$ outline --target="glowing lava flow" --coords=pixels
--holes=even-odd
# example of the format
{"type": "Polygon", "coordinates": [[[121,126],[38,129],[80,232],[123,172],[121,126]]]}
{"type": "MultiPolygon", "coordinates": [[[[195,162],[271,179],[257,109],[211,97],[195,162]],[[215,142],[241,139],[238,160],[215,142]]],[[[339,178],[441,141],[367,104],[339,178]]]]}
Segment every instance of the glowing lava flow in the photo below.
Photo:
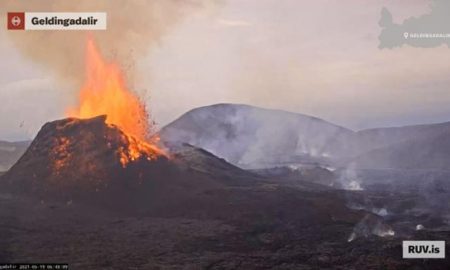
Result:
{"type": "Polygon", "coordinates": [[[114,63],[109,63],[104,60],[92,38],[87,40],[86,53],[86,80],[79,93],[79,103],[77,107],[69,109],[67,113],[68,117],[89,118],[101,115],[107,115],[106,123],[116,125],[125,133],[124,140],[129,147],[119,150],[120,161],[124,167],[131,161],[144,157],[148,159],[152,159],[165,154],[156,144],[159,138],[149,136],[150,127],[149,117],[144,105],[141,102],[137,95],[128,89],[125,85],[122,73],[118,65],[114,63]]]}

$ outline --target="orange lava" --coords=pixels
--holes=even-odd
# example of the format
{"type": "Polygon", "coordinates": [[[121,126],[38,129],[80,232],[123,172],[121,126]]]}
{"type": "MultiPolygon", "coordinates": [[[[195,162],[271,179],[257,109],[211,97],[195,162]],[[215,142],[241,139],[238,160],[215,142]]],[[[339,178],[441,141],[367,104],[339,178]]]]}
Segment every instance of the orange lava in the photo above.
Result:
{"type": "Polygon", "coordinates": [[[149,159],[153,159],[160,155],[165,155],[164,151],[157,147],[155,143],[160,139],[149,135],[151,127],[148,114],[143,104],[137,95],[126,87],[123,75],[119,67],[116,63],[105,61],[98,49],[93,39],[88,38],[86,48],[86,79],[79,93],[79,103],[77,107],[71,108],[67,111],[67,116],[79,118],[89,118],[101,115],[107,115],[106,123],[116,125],[126,134],[129,145],[127,149],[121,149],[119,154],[121,163],[124,167],[128,163],[142,157],[149,159]]]}
{"type": "Polygon", "coordinates": [[[119,149],[120,157],[120,161],[123,167],[130,162],[135,161],[139,159],[144,156],[145,153],[145,158],[148,160],[156,159],[159,155],[163,155],[168,156],[163,151],[153,144],[143,141],[139,140],[132,136],[129,136],[125,134],[123,140],[127,142],[127,147],[122,147],[124,148],[119,149]]]}
{"type": "Polygon", "coordinates": [[[70,140],[66,137],[60,137],[62,138],[58,138],[53,149],[53,152],[56,156],[56,158],[53,165],[54,165],[54,170],[55,174],[59,174],[61,169],[68,165],[68,161],[70,160],[71,155],[69,151],[68,152],[68,148],[70,144],[70,140]]]}

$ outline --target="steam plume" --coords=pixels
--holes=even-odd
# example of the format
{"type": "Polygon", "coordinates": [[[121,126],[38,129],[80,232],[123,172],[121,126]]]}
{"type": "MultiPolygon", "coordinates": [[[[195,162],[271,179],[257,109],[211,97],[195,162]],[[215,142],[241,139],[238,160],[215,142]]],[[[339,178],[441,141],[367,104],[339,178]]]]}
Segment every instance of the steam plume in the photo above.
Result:
{"type": "MultiPolygon", "coordinates": [[[[164,34],[175,24],[187,15],[202,7],[213,6],[202,0],[191,0],[187,1],[175,0],[153,0],[149,1],[141,0],[98,0],[94,1],[88,0],[75,1],[63,0],[42,0],[14,1],[6,0],[0,2],[0,9],[4,11],[45,12],[107,12],[108,21],[106,31],[94,31],[92,34],[102,52],[106,57],[118,61],[121,65],[126,67],[127,76],[132,76],[133,58],[141,56],[151,45],[159,41],[164,34]]],[[[65,79],[70,78],[76,82],[82,78],[84,62],[84,52],[87,32],[83,31],[7,31],[15,45],[25,56],[54,70],[65,79]]]]}

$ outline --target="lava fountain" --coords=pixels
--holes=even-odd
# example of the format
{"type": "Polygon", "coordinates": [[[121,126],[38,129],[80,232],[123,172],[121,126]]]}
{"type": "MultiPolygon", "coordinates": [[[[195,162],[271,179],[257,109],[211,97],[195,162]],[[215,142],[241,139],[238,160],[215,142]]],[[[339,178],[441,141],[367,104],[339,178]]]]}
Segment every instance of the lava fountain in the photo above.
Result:
{"type": "Polygon", "coordinates": [[[77,106],[67,110],[67,116],[85,119],[94,117],[100,115],[107,115],[106,123],[112,125],[119,127],[125,134],[123,139],[127,142],[128,148],[120,150],[120,161],[124,167],[130,162],[138,159],[142,157],[149,159],[154,159],[161,155],[168,156],[157,144],[159,140],[158,136],[149,134],[152,128],[149,115],[144,105],[137,95],[128,89],[124,80],[124,76],[118,64],[112,62],[108,62],[104,59],[92,38],[88,38],[86,46],[86,68],[85,81],[79,92],[79,101],[77,106]]]}

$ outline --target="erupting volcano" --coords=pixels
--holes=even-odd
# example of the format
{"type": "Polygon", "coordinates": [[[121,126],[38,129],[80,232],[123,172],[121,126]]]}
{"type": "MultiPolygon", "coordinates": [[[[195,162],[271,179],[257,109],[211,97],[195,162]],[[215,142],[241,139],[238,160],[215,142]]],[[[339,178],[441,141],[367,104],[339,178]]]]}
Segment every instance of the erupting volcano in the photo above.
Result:
{"type": "Polygon", "coordinates": [[[77,106],[67,110],[68,118],[47,123],[41,129],[25,153],[5,176],[5,184],[17,191],[30,192],[36,195],[48,195],[65,198],[84,197],[97,198],[100,193],[107,197],[106,201],[113,202],[117,196],[124,196],[128,191],[129,197],[126,203],[131,203],[139,190],[149,190],[142,187],[154,184],[166,180],[164,176],[171,176],[174,180],[179,176],[176,162],[170,161],[166,153],[159,144],[159,137],[151,133],[152,129],[147,111],[138,96],[127,88],[122,72],[117,64],[105,61],[92,39],[88,39],[86,49],[86,79],[79,93],[79,102],[77,106]]]}
{"type": "Polygon", "coordinates": [[[157,146],[160,137],[151,134],[152,127],[149,120],[149,115],[145,107],[137,95],[128,89],[124,80],[124,76],[121,71],[118,65],[112,62],[108,63],[101,55],[93,39],[88,37],[86,48],[86,79],[79,93],[79,103],[77,107],[69,108],[67,112],[67,117],[72,117],[85,119],[103,115],[107,116],[106,123],[119,127],[125,134],[125,140],[127,140],[129,147],[122,149],[120,159],[123,166],[143,156],[152,159],[161,155],[166,155],[164,151],[157,146]]]}
{"type": "Polygon", "coordinates": [[[200,190],[222,187],[237,182],[243,185],[253,181],[254,176],[231,165],[204,151],[188,145],[178,146],[171,146],[171,158],[160,148],[159,137],[151,133],[152,129],[147,111],[138,96],[127,88],[121,70],[117,64],[108,62],[102,57],[93,40],[89,38],[86,49],[86,80],[80,91],[78,106],[68,109],[67,118],[47,123],[41,129],[25,153],[18,161],[2,178],[0,189],[46,198],[66,201],[91,202],[116,209],[126,209],[130,212],[155,211],[160,207],[167,207],[160,203],[170,201],[184,206],[183,200],[193,200],[200,190]]]}

